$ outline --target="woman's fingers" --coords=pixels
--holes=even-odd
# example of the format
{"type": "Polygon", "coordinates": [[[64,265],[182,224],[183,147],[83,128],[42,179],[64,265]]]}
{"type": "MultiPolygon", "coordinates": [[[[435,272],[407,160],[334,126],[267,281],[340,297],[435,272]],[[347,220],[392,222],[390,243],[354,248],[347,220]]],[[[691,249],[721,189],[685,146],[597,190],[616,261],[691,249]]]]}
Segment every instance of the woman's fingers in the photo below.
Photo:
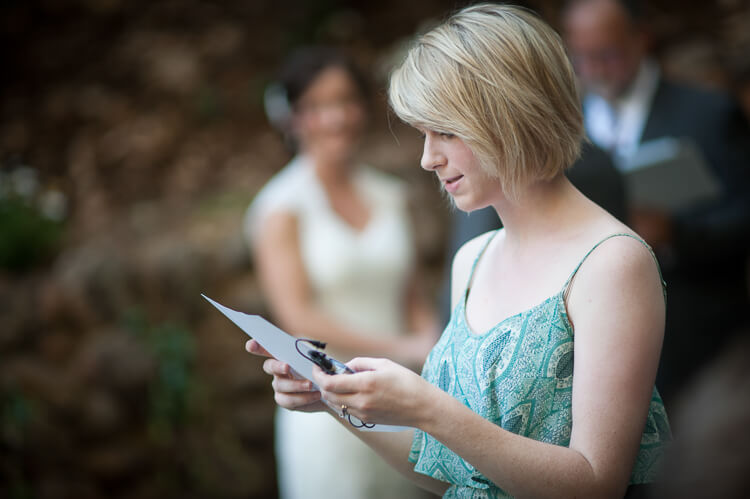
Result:
{"type": "Polygon", "coordinates": [[[313,380],[320,389],[327,392],[338,393],[353,393],[361,390],[359,381],[359,377],[357,373],[353,374],[346,374],[328,375],[315,365],[313,368],[313,380]]]}
{"type": "Polygon", "coordinates": [[[348,367],[357,372],[375,370],[384,366],[388,361],[387,359],[372,358],[366,357],[359,357],[353,359],[347,363],[348,367]]]}
{"type": "Polygon", "coordinates": [[[285,393],[303,393],[312,391],[316,391],[310,381],[303,379],[290,378],[286,377],[275,376],[272,383],[273,391],[285,393]]]}
{"type": "Polygon", "coordinates": [[[321,397],[340,415],[345,416],[343,409],[346,405],[346,413],[364,421],[368,400],[365,394],[372,389],[371,372],[359,372],[351,374],[328,375],[316,366],[313,369],[313,380],[320,389],[321,397]]]}
{"type": "Polygon", "coordinates": [[[315,412],[325,409],[321,401],[321,394],[309,380],[302,379],[294,375],[289,365],[272,357],[256,340],[247,341],[245,347],[248,352],[256,355],[270,357],[263,362],[263,371],[273,377],[272,386],[274,390],[274,399],[278,405],[287,409],[309,412],[315,412]]]}
{"type": "Polygon", "coordinates": [[[321,393],[318,391],[312,391],[293,393],[287,393],[276,391],[274,397],[275,402],[282,407],[292,410],[305,410],[306,407],[318,403],[321,399],[321,393]]]}
{"type": "Polygon", "coordinates": [[[321,393],[313,385],[309,380],[299,378],[293,375],[289,365],[276,359],[270,358],[263,363],[263,370],[268,374],[273,376],[272,386],[274,390],[274,399],[279,406],[292,410],[313,411],[320,410],[320,405],[321,393]]]}
{"type": "Polygon", "coordinates": [[[315,366],[313,369],[313,381],[323,390],[327,392],[333,392],[341,394],[347,393],[366,392],[371,392],[376,389],[375,384],[378,377],[377,373],[385,370],[390,365],[401,367],[396,364],[386,359],[366,358],[355,358],[346,364],[356,372],[352,374],[328,375],[315,366]]]}
{"type": "Polygon", "coordinates": [[[289,365],[281,361],[279,361],[273,358],[270,358],[263,362],[263,370],[268,374],[274,376],[291,377],[291,369],[289,365]]]}
{"type": "Polygon", "coordinates": [[[256,355],[268,357],[273,357],[267,350],[265,350],[256,340],[252,339],[247,341],[245,347],[248,352],[256,355]]]}
{"type": "Polygon", "coordinates": [[[303,393],[312,391],[316,391],[311,381],[294,376],[289,365],[272,358],[266,360],[263,364],[263,370],[268,374],[273,376],[272,386],[276,392],[289,393],[303,393]]]}

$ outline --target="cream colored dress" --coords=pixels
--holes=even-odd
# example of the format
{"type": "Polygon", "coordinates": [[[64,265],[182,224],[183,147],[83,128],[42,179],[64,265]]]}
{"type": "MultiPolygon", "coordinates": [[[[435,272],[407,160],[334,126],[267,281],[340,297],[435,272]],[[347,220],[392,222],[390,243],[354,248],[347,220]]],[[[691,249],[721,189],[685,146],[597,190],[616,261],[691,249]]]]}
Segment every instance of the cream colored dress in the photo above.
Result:
{"type": "MultiPolygon", "coordinates": [[[[248,209],[245,220],[245,236],[251,244],[263,235],[259,228],[264,218],[274,212],[284,211],[297,216],[303,263],[318,306],[331,317],[352,329],[378,336],[395,335],[405,331],[404,298],[408,275],[414,262],[414,246],[406,208],[406,191],[399,180],[367,167],[359,167],[353,172],[355,188],[370,210],[370,218],[366,227],[360,231],[353,229],[334,212],[311,164],[303,157],[297,157],[271,180],[260,192],[248,209]]],[[[421,492],[327,414],[308,414],[278,409],[276,416],[276,452],[280,494],[283,499],[302,499],[410,498],[422,496],[421,492]]],[[[349,360],[330,350],[331,354],[343,361],[349,360]]]]}

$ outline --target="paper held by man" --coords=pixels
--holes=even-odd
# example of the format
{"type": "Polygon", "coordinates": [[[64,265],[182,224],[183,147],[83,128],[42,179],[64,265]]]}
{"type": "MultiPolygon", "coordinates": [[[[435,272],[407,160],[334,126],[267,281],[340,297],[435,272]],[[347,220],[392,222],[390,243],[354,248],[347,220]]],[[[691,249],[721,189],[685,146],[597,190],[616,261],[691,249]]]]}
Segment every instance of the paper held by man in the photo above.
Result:
{"type": "Polygon", "coordinates": [[[630,206],[642,208],[653,208],[672,213],[702,202],[709,202],[719,197],[721,193],[721,186],[694,142],[688,139],[666,137],[642,143],[634,154],[623,158],[617,158],[617,166],[624,175],[630,206]]]}
{"type": "MultiPolygon", "coordinates": [[[[234,310],[223,305],[202,294],[204,298],[241,329],[256,341],[272,355],[277,359],[289,364],[295,374],[313,382],[312,376],[314,362],[308,357],[304,356],[298,348],[298,339],[285,332],[259,315],[252,315],[234,310]]],[[[355,427],[363,431],[370,431],[391,432],[409,430],[409,427],[378,424],[355,427]]]]}

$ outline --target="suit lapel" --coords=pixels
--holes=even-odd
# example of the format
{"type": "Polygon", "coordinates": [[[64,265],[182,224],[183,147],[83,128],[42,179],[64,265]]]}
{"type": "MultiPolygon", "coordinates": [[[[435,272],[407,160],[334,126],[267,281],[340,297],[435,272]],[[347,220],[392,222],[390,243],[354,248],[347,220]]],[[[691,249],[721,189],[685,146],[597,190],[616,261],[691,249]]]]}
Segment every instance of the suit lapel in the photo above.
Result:
{"type": "Polygon", "coordinates": [[[662,137],[669,134],[670,126],[669,121],[673,115],[670,111],[670,97],[671,93],[670,88],[670,84],[660,77],[659,82],[650,107],[648,116],[639,143],[662,137]]]}

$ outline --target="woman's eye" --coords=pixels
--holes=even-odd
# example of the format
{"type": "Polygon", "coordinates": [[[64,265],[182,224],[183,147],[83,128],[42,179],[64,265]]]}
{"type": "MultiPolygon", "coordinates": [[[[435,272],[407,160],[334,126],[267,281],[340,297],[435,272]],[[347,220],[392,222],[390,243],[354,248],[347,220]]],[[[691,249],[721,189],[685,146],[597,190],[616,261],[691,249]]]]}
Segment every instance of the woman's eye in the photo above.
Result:
{"type": "Polygon", "coordinates": [[[418,130],[419,135],[424,141],[428,134],[433,137],[437,136],[441,138],[448,139],[455,137],[455,135],[449,132],[432,131],[428,131],[418,130]]]}

